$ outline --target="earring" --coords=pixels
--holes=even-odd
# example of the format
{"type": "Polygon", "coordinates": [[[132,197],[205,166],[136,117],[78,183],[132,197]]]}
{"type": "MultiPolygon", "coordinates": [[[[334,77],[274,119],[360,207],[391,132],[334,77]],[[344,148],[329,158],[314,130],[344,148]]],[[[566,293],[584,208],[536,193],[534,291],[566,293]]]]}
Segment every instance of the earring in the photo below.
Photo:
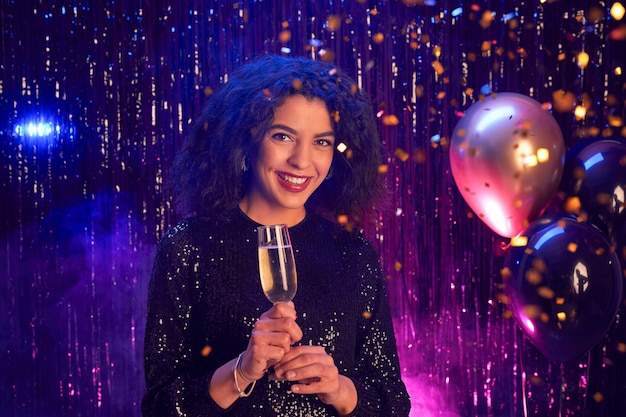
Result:
{"type": "Polygon", "coordinates": [[[244,155],[242,158],[241,163],[241,171],[244,172],[244,173],[248,171],[249,167],[248,159],[247,156],[244,155]]]}

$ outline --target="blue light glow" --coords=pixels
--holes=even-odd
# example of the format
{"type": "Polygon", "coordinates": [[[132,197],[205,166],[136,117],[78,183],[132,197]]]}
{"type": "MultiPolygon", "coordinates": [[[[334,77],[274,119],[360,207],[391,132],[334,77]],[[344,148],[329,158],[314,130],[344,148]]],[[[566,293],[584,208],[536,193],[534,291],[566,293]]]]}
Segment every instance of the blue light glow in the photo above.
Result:
{"type": "Polygon", "coordinates": [[[593,155],[583,162],[583,163],[585,170],[589,170],[592,167],[598,163],[599,163],[605,160],[603,156],[600,152],[593,155]]]}
{"type": "Polygon", "coordinates": [[[50,122],[30,122],[26,124],[19,124],[15,127],[14,131],[16,136],[20,137],[43,138],[51,136],[51,135],[60,133],[60,126],[51,124],[50,122]]]}
{"type": "Polygon", "coordinates": [[[533,247],[535,250],[539,250],[543,244],[544,244],[556,236],[560,235],[564,233],[564,229],[560,227],[556,227],[548,231],[537,241],[533,247]]]}
{"type": "Polygon", "coordinates": [[[74,128],[66,126],[53,121],[40,119],[38,120],[26,120],[14,125],[12,131],[12,136],[20,140],[25,143],[36,144],[55,145],[63,136],[71,140],[74,138],[74,128]]]}

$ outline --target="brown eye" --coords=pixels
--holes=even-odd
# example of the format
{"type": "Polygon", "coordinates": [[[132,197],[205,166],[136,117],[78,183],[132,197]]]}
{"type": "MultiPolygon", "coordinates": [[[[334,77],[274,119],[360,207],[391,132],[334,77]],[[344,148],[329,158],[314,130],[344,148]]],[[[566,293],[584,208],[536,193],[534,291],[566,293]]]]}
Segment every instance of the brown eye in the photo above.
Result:
{"type": "Polygon", "coordinates": [[[276,141],[281,142],[292,141],[293,139],[288,135],[284,133],[276,133],[271,136],[271,139],[276,141]]]}

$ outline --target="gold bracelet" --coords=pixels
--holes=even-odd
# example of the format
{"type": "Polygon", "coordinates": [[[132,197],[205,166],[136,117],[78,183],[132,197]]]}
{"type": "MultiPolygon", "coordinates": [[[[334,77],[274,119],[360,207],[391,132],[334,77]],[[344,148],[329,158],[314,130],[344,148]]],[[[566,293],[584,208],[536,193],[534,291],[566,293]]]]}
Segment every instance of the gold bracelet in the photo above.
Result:
{"type": "Polygon", "coordinates": [[[245,377],[241,369],[241,364],[243,353],[242,351],[238,357],[234,368],[233,373],[235,384],[237,390],[240,398],[247,397],[251,394],[256,384],[257,380],[250,380],[245,377]],[[237,378],[238,371],[242,378],[247,382],[252,384],[250,387],[243,390],[240,387],[238,383],[238,376],[237,378]]]}

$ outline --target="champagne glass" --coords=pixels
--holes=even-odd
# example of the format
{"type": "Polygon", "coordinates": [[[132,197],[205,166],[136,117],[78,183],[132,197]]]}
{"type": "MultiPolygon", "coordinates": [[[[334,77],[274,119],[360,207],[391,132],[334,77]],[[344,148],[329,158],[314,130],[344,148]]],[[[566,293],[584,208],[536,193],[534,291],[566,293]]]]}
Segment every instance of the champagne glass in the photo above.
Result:
{"type": "Polygon", "coordinates": [[[292,248],[287,226],[284,224],[278,224],[274,225],[262,226],[257,228],[258,234],[258,253],[259,269],[262,288],[267,298],[273,303],[284,302],[288,302],[292,300],[296,293],[297,287],[297,276],[292,248]]]}

